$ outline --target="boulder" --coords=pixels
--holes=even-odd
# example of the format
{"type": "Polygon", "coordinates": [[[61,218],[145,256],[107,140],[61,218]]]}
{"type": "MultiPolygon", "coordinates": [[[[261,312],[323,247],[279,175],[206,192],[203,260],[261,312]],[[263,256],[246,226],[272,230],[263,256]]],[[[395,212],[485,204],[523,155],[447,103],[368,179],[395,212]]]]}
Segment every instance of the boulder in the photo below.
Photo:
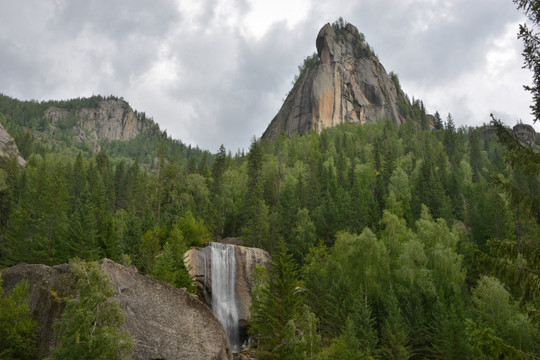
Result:
{"type": "MultiPolygon", "coordinates": [[[[146,276],[140,275],[134,267],[127,268],[107,259],[100,261],[101,268],[107,273],[114,289],[113,299],[117,301],[125,316],[124,328],[129,332],[134,341],[131,359],[232,359],[233,357],[227,337],[221,325],[210,309],[195,296],[184,291],[146,276]]],[[[56,342],[53,330],[54,323],[60,316],[65,306],[63,299],[73,294],[75,278],[68,264],[53,266],[21,264],[2,270],[3,286],[8,293],[24,277],[29,281],[31,291],[30,307],[34,317],[38,323],[38,339],[40,352],[45,356],[56,342]]]]}
{"type": "Polygon", "coordinates": [[[324,129],[346,122],[354,124],[372,123],[387,118],[399,125],[406,120],[400,111],[398,104],[405,96],[386,71],[365,41],[362,34],[351,24],[336,26],[326,24],[320,31],[316,39],[318,61],[314,64],[306,67],[301,73],[278,113],[271,122],[262,137],[273,139],[282,132],[290,136],[297,134],[304,135],[313,129],[319,132],[324,129]]]}

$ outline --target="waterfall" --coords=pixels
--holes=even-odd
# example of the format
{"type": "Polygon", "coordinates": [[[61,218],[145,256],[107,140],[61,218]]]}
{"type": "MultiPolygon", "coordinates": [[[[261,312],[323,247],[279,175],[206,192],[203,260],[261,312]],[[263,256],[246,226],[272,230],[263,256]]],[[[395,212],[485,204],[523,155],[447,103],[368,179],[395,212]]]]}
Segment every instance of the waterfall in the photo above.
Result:
{"type": "Polygon", "coordinates": [[[211,251],[211,269],[210,274],[211,278],[212,298],[212,311],[222,323],[230,342],[231,346],[233,352],[239,352],[243,346],[240,338],[236,290],[236,258],[234,246],[220,243],[211,242],[209,246],[211,251]]]}

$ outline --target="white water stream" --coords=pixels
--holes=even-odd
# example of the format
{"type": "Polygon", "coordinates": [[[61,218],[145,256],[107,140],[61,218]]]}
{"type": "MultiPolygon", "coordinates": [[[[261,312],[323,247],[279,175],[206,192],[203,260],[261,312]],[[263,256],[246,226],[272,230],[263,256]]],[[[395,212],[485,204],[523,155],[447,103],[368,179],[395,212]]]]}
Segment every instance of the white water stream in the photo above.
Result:
{"type": "Polygon", "coordinates": [[[239,352],[242,347],[239,331],[238,313],[236,291],[236,258],[234,246],[220,243],[211,242],[209,245],[211,250],[211,277],[212,299],[212,310],[221,322],[230,341],[232,352],[239,352]]]}

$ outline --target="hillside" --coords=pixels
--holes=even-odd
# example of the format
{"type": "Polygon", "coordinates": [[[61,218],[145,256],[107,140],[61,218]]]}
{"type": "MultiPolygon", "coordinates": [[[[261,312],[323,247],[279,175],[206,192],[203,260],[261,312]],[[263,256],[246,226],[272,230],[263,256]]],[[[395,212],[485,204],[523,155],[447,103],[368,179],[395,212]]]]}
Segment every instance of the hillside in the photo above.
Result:
{"type": "Polygon", "coordinates": [[[12,146],[26,160],[33,154],[57,153],[69,148],[74,157],[80,150],[87,156],[98,153],[101,149],[106,150],[113,159],[139,160],[143,164],[152,165],[158,154],[158,149],[161,145],[167,158],[178,155],[187,162],[189,157],[198,164],[203,158],[203,150],[184,145],[181,141],[170,138],[152,118],[147,117],[145,113],[136,111],[122,98],[111,96],[107,97],[97,96],[60,101],[22,101],[0,94],[0,123],[14,140],[12,146]]]}

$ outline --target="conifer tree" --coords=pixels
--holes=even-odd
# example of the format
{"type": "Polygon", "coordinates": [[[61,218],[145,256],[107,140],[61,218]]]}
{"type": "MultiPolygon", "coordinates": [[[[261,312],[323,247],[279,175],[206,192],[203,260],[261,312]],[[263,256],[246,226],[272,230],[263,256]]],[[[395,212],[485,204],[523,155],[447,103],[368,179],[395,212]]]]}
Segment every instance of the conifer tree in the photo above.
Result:
{"type": "Polygon", "coordinates": [[[257,352],[262,359],[287,359],[287,350],[285,338],[287,323],[291,320],[296,319],[302,300],[297,288],[298,284],[298,270],[292,256],[288,251],[282,239],[278,244],[270,265],[268,281],[255,290],[251,311],[250,333],[256,341],[257,352]]]}
{"type": "Polygon", "coordinates": [[[17,359],[26,360],[35,359],[37,350],[36,345],[36,332],[37,322],[32,318],[32,314],[29,309],[30,301],[30,292],[28,283],[26,279],[21,280],[13,289],[10,295],[4,293],[2,285],[3,280],[0,274],[0,359],[17,359]]]}
{"type": "Polygon", "coordinates": [[[95,207],[90,198],[90,192],[86,187],[83,191],[76,204],[72,215],[67,226],[63,250],[64,261],[77,257],[83,260],[88,261],[97,260],[100,254],[98,244],[96,217],[95,207]]]}
{"type": "Polygon", "coordinates": [[[114,290],[106,273],[101,270],[97,262],[86,263],[78,261],[71,263],[71,267],[77,278],[75,290],[77,295],[72,298],[68,299],[60,320],[55,326],[58,336],[58,344],[51,357],[52,360],[69,359],[128,359],[132,349],[133,342],[127,331],[119,329],[124,322],[124,315],[116,302],[109,299],[114,295],[114,290]]]}

